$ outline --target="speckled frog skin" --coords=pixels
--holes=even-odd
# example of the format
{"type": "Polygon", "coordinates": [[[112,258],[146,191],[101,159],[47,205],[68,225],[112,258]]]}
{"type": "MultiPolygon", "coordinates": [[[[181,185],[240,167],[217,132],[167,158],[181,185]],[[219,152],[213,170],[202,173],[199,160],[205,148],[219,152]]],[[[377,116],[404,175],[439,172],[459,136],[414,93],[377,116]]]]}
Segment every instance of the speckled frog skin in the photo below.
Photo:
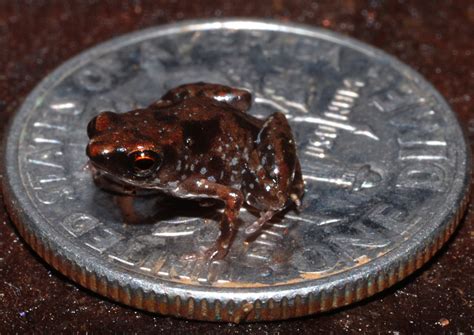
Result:
{"type": "MultiPolygon", "coordinates": [[[[90,121],[87,129],[90,140],[86,150],[95,179],[98,185],[106,189],[125,195],[124,200],[142,192],[162,192],[179,198],[214,199],[222,201],[225,207],[220,229],[221,233],[214,247],[206,252],[211,259],[219,259],[226,255],[236,232],[239,210],[244,203],[260,213],[260,217],[245,229],[246,235],[253,235],[277,213],[293,204],[300,205],[305,190],[293,135],[284,114],[276,112],[263,121],[246,113],[251,104],[251,94],[247,91],[216,84],[194,83],[180,86],[169,91],[159,100],[148,107],[121,114],[102,112],[90,121]]],[[[126,221],[132,221],[137,218],[129,201],[121,201],[120,205],[126,221]]]]}

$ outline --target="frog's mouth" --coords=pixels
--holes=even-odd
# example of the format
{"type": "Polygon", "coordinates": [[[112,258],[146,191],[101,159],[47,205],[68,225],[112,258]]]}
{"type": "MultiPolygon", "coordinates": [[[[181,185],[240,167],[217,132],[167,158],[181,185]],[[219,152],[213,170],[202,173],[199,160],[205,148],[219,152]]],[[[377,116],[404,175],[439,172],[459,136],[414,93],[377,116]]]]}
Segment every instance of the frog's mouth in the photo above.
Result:
{"type": "Polygon", "coordinates": [[[152,194],[156,194],[158,191],[155,189],[147,189],[146,186],[140,184],[132,180],[127,179],[118,177],[105,170],[101,167],[95,164],[91,161],[89,161],[88,166],[91,172],[93,179],[94,183],[99,187],[104,190],[115,194],[137,196],[143,196],[152,194]]]}

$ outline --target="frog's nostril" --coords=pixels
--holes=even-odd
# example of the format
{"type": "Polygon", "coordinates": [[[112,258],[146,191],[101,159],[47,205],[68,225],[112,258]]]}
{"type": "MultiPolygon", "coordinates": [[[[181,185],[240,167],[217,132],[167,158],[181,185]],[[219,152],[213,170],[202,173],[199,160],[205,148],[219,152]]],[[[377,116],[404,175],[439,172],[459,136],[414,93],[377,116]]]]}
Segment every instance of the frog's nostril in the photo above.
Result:
{"type": "Polygon", "coordinates": [[[117,114],[109,111],[105,111],[107,112],[102,112],[98,115],[93,118],[89,123],[87,127],[87,131],[89,138],[90,138],[98,133],[106,130],[110,128],[112,124],[116,122],[117,118],[117,114]]]}

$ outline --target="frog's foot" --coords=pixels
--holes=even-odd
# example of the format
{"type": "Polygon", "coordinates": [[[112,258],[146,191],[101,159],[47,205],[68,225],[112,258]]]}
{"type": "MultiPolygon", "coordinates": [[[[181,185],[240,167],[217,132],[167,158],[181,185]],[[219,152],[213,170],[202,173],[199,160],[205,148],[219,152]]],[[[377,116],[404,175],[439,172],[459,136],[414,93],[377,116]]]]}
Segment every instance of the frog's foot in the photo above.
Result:
{"type": "Polygon", "coordinates": [[[202,247],[198,254],[197,258],[201,260],[205,261],[209,264],[215,261],[221,260],[225,258],[229,251],[238,229],[231,228],[234,227],[223,222],[224,227],[221,226],[221,233],[217,240],[211,247],[206,248],[202,247]]]}
{"type": "Polygon", "coordinates": [[[203,258],[204,258],[210,262],[216,260],[220,260],[224,258],[227,254],[229,250],[229,246],[223,246],[219,244],[215,244],[215,245],[211,247],[204,251],[203,258]]]}
{"type": "Polygon", "coordinates": [[[237,232],[237,230],[234,224],[228,224],[225,222],[221,222],[221,232],[219,237],[213,246],[207,249],[204,253],[205,257],[211,261],[216,260],[222,260],[228,253],[235,237],[237,232]]]}
{"type": "Polygon", "coordinates": [[[230,248],[225,248],[216,243],[214,245],[208,248],[203,246],[201,246],[197,252],[186,254],[181,257],[182,260],[189,261],[193,261],[201,267],[206,267],[210,272],[213,262],[220,262],[224,259],[228,252],[230,248]]]}
{"type": "MultiPolygon", "coordinates": [[[[219,278],[220,270],[226,262],[225,257],[218,259],[210,257],[208,253],[211,249],[215,251],[215,247],[208,249],[203,246],[195,253],[181,256],[181,260],[192,262],[197,269],[200,276],[204,275],[209,283],[212,284],[219,278]]],[[[191,278],[193,280],[198,280],[198,275],[194,274],[191,278]]]]}
{"type": "Polygon", "coordinates": [[[261,229],[267,222],[271,220],[275,213],[275,211],[273,210],[269,210],[260,214],[262,215],[253,223],[249,226],[244,231],[247,236],[250,236],[261,230],[261,229]]]}

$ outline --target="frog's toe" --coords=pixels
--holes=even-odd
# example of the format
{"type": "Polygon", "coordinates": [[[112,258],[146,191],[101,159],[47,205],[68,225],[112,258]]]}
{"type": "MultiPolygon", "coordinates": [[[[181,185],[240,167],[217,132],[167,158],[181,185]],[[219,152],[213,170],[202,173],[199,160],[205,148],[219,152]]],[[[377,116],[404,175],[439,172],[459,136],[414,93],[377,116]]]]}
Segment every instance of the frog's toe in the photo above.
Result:
{"type": "Polygon", "coordinates": [[[267,222],[271,220],[276,211],[273,210],[269,210],[267,211],[262,213],[260,217],[253,223],[245,229],[244,234],[245,232],[246,236],[250,236],[256,233],[261,230],[261,229],[267,222]]]}
{"type": "Polygon", "coordinates": [[[213,245],[215,246],[211,247],[204,251],[203,255],[203,259],[206,259],[209,263],[215,260],[220,260],[224,258],[227,254],[229,250],[229,246],[225,247],[220,245],[213,245]]]}
{"type": "Polygon", "coordinates": [[[297,194],[293,193],[291,193],[290,196],[291,200],[294,202],[298,209],[300,208],[302,203],[301,204],[301,200],[297,194]]]}

